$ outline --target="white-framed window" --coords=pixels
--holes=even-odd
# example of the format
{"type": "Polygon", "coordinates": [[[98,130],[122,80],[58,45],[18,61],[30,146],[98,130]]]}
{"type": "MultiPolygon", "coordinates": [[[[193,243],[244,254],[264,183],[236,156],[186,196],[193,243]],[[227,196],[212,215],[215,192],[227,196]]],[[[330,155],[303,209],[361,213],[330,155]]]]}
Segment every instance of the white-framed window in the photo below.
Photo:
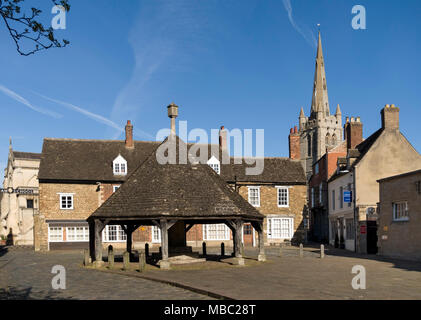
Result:
{"type": "Polygon", "coordinates": [[[114,192],[121,186],[119,185],[114,185],[113,188],[113,192],[114,192]]]}
{"type": "Polygon", "coordinates": [[[248,187],[248,200],[250,204],[256,207],[260,207],[260,187],[248,187]]]}
{"type": "Polygon", "coordinates": [[[293,228],[294,220],[293,218],[285,217],[276,217],[272,218],[268,218],[267,221],[267,226],[268,238],[273,239],[292,239],[293,235],[293,228]]]}
{"type": "Polygon", "coordinates": [[[82,226],[78,227],[66,227],[66,241],[73,242],[85,242],[89,241],[89,227],[85,226],[82,226]]]}
{"type": "Polygon", "coordinates": [[[207,224],[203,225],[203,240],[230,240],[230,229],[224,224],[207,224]]]}
{"type": "Polygon", "coordinates": [[[59,193],[60,209],[63,210],[72,210],[73,208],[73,195],[75,194],[69,193],[59,193]]]}
{"type": "Polygon", "coordinates": [[[104,242],[125,242],[127,239],[126,233],[125,233],[123,228],[119,225],[107,225],[104,229],[102,233],[104,242]]]}
{"type": "Polygon", "coordinates": [[[212,156],[207,162],[208,165],[218,174],[220,174],[220,161],[214,156],[212,156]]]}
{"type": "Polygon", "coordinates": [[[114,175],[126,175],[127,173],[127,161],[119,154],[113,161],[113,171],[114,175]]]}
{"type": "Polygon", "coordinates": [[[393,220],[396,221],[405,221],[409,220],[409,214],[408,205],[406,201],[401,202],[393,203],[392,202],[393,210],[393,220]]]}
{"type": "Polygon", "coordinates": [[[48,232],[48,238],[49,242],[63,242],[63,228],[61,227],[49,227],[48,232]]]}
{"type": "Polygon", "coordinates": [[[152,226],[152,242],[155,243],[161,243],[161,232],[160,228],[156,226],[152,226]]]}
{"type": "Polygon", "coordinates": [[[279,207],[289,207],[289,188],[287,187],[278,186],[280,187],[275,187],[277,188],[278,206],[279,207]]]}

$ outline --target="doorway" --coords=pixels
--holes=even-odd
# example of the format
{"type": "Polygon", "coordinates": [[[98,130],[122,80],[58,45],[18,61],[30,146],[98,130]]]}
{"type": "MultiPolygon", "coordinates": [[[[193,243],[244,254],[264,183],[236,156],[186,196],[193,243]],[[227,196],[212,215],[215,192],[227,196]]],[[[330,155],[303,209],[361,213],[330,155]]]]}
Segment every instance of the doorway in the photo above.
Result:
{"type": "Polygon", "coordinates": [[[249,223],[245,223],[243,226],[243,240],[244,246],[253,246],[253,228],[251,224],[249,223]]]}
{"type": "Polygon", "coordinates": [[[375,221],[367,221],[367,253],[370,254],[377,254],[378,250],[377,243],[378,239],[377,234],[377,222],[375,221]]]}

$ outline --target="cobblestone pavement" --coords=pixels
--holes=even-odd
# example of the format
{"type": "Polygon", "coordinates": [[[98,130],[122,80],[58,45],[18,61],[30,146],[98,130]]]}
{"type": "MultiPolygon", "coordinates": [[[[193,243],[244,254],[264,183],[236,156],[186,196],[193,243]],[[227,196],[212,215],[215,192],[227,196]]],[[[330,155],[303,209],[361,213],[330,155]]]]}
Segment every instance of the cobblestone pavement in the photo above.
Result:
{"type": "Polygon", "coordinates": [[[269,247],[265,249],[269,261],[262,263],[256,262],[257,250],[245,249],[246,267],[215,268],[210,270],[200,269],[184,271],[175,269],[166,272],[152,271],[147,274],[152,277],[163,280],[169,280],[200,289],[203,289],[235,299],[267,299],[271,300],[284,299],[293,299],[297,300],[312,299],[326,300],[335,299],[347,300],[352,299],[358,300],[375,299],[387,300],[392,299],[421,299],[421,262],[413,262],[401,260],[384,258],[373,255],[359,255],[349,251],[331,248],[326,248],[326,257],[320,260],[319,247],[306,247],[302,258],[299,257],[299,251],[297,247],[288,247],[283,249],[282,257],[279,256],[279,247],[269,247]],[[352,268],[357,265],[362,265],[366,271],[366,290],[354,290],[351,285],[352,279],[357,275],[352,273],[352,268]]]}
{"type": "Polygon", "coordinates": [[[187,300],[210,299],[209,297],[194,293],[190,291],[144,279],[127,277],[121,275],[104,273],[81,268],[81,262],[84,256],[79,252],[61,252],[37,253],[30,249],[16,248],[9,248],[0,252],[0,299],[82,299],[86,300],[101,299],[147,300],[154,299],[170,300],[174,299],[187,300]],[[51,281],[55,275],[50,272],[54,265],[63,265],[66,270],[66,290],[52,290],[51,281]]]}

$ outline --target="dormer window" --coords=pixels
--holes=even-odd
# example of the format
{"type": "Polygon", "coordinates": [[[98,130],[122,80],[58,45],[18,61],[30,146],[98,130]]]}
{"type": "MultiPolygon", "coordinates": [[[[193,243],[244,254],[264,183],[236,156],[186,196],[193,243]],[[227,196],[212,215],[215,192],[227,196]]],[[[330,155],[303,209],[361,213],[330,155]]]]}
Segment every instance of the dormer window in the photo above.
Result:
{"type": "Polygon", "coordinates": [[[208,160],[207,164],[218,174],[220,174],[220,161],[214,156],[213,156],[208,160]]]}
{"type": "Polygon", "coordinates": [[[114,175],[126,175],[127,173],[127,161],[120,155],[118,155],[118,157],[114,159],[113,164],[113,171],[114,175]]]}

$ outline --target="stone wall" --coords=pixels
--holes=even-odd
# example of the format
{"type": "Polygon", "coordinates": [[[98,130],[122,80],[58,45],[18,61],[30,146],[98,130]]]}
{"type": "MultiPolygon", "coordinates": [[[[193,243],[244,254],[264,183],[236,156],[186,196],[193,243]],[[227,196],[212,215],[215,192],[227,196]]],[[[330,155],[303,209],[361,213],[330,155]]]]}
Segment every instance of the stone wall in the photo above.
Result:
{"type": "Polygon", "coordinates": [[[380,182],[380,204],[378,223],[378,239],[379,255],[415,260],[421,260],[421,233],[419,232],[421,228],[421,195],[417,189],[416,183],[421,181],[421,171],[419,173],[407,176],[404,176],[380,182]],[[402,201],[407,201],[409,214],[409,221],[393,221],[393,214],[392,203],[402,201]]]}

